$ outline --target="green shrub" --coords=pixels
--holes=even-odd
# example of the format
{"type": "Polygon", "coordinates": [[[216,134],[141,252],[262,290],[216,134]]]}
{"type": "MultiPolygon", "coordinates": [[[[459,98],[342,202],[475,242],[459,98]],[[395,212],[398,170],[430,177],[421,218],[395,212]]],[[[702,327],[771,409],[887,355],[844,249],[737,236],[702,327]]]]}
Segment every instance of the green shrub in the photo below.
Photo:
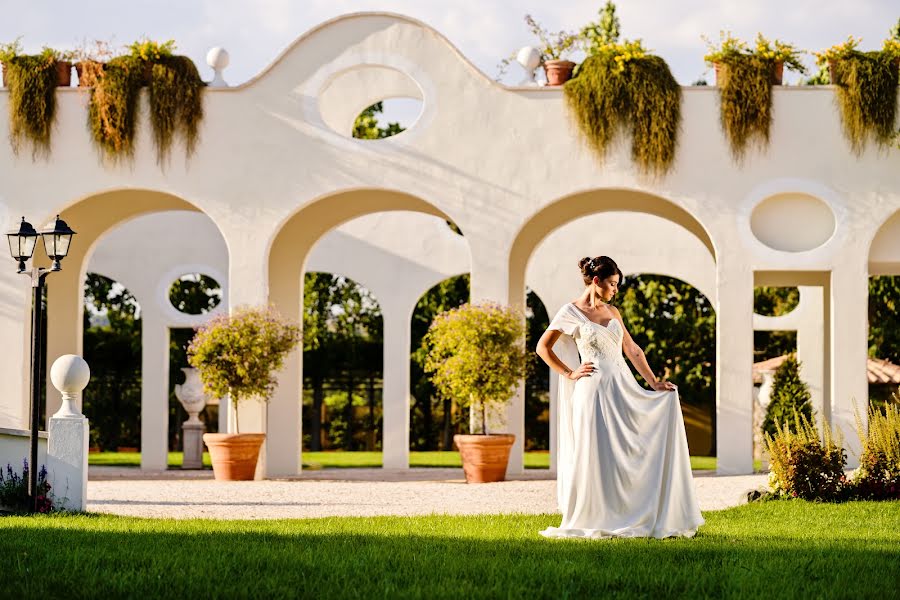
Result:
{"type": "Polygon", "coordinates": [[[900,403],[887,403],[883,411],[871,406],[868,413],[868,427],[865,432],[857,411],[857,431],[860,438],[862,450],[860,457],[860,465],[854,474],[852,481],[854,496],[860,499],[900,499],[900,403]]]}
{"type": "Polygon", "coordinates": [[[795,411],[793,431],[776,423],[776,435],[766,435],[767,448],[770,455],[770,468],[769,483],[774,496],[810,500],[834,501],[841,499],[845,481],[843,470],[846,462],[846,455],[841,443],[833,440],[830,428],[826,425],[821,439],[815,427],[806,417],[795,411]]]}
{"type": "Polygon", "coordinates": [[[282,319],[273,309],[251,308],[244,307],[236,310],[233,314],[215,317],[197,331],[188,348],[188,362],[199,371],[205,390],[211,397],[222,398],[229,396],[233,405],[249,399],[256,399],[266,402],[271,398],[277,385],[275,374],[282,366],[286,355],[296,347],[301,338],[299,326],[282,319]]]}
{"type": "Polygon", "coordinates": [[[765,436],[776,436],[778,426],[792,431],[795,421],[793,413],[797,412],[804,419],[808,421],[812,420],[813,413],[808,386],[800,378],[800,363],[796,358],[796,354],[790,354],[778,368],[775,372],[770,400],[762,427],[765,436]]]}
{"type": "Polygon", "coordinates": [[[456,401],[459,407],[480,412],[483,433],[487,433],[486,408],[491,407],[502,407],[510,400],[522,378],[526,376],[530,357],[524,346],[525,329],[523,316],[510,308],[493,303],[463,305],[440,314],[434,319],[423,341],[428,350],[424,366],[425,371],[433,374],[433,384],[443,396],[456,401]]]}
{"type": "Polygon", "coordinates": [[[666,174],[674,164],[681,118],[681,89],[664,60],[657,56],[649,55],[638,41],[604,46],[596,55],[590,56],[580,65],[577,75],[565,84],[564,91],[567,106],[589,146],[602,159],[619,130],[629,131],[632,135],[631,156],[641,173],[666,174]]]}

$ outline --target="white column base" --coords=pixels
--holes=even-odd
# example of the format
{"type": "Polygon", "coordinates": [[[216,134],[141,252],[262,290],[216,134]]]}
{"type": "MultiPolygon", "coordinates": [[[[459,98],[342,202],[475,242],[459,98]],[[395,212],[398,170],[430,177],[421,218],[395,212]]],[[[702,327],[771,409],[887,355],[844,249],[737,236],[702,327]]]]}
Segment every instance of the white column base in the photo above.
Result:
{"type": "Polygon", "coordinates": [[[69,511],[82,512],[86,509],[86,499],[88,468],[89,420],[83,417],[51,417],[48,430],[48,453],[47,460],[48,476],[51,481],[51,490],[55,496],[58,507],[69,511]]]}

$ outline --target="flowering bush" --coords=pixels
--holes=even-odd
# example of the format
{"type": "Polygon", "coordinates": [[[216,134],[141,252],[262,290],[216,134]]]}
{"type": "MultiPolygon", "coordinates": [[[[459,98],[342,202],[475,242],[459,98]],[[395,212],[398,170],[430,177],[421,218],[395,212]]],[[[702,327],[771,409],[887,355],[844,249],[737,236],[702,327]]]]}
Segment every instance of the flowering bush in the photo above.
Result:
{"type": "Polygon", "coordinates": [[[214,318],[199,329],[188,347],[188,362],[199,371],[206,392],[218,399],[229,395],[234,405],[251,398],[268,402],[278,384],[274,374],[282,367],[285,356],[296,347],[300,340],[300,330],[298,326],[282,319],[273,309],[251,308],[238,308],[232,315],[225,315],[214,318]]]}
{"type": "Polygon", "coordinates": [[[900,404],[890,403],[884,407],[884,412],[870,407],[867,432],[863,430],[861,420],[857,412],[857,427],[862,449],[859,468],[853,473],[852,480],[853,496],[862,499],[900,499],[900,404]]]}
{"type": "Polygon", "coordinates": [[[164,57],[171,56],[176,48],[175,41],[171,39],[161,43],[145,38],[134,42],[127,46],[130,56],[145,61],[157,61],[164,57]]]}
{"type": "Polygon", "coordinates": [[[424,367],[426,372],[433,373],[433,382],[442,395],[457,402],[460,407],[480,410],[484,433],[487,433],[486,406],[504,406],[513,395],[520,379],[526,375],[529,363],[529,355],[524,346],[525,329],[523,315],[509,308],[495,303],[467,304],[437,315],[424,339],[425,346],[428,350],[424,367]]]}
{"type": "Polygon", "coordinates": [[[862,40],[861,38],[854,38],[851,34],[846,41],[819,52],[813,52],[818,65],[823,66],[835,61],[848,58],[854,55],[858,48],[859,44],[862,40]]]}
{"type": "Polygon", "coordinates": [[[626,40],[620,43],[613,43],[605,45],[599,48],[597,54],[612,57],[616,64],[615,72],[619,73],[623,72],[627,63],[646,57],[649,52],[643,45],[640,38],[635,40],[626,40]]]}
{"type": "Polygon", "coordinates": [[[781,423],[776,423],[777,432],[774,436],[766,434],[767,447],[770,454],[770,468],[769,483],[773,496],[814,500],[834,501],[840,499],[846,481],[843,471],[846,461],[846,454],[840,442],[833,440],[830,429],[826,424],[821,441],[816,428],[804,415],[794,412],[795,426],[793,430],[783,427],[781,423]]]}
{"type": "MultiPolygon", "coordinates": [[[[31,511],[31,504],[28,487],[29,469],[28,460],[24,460],[22,474],[20,475],[13,470],[12,466],[8,464],[6,470],[6,476],[0,469],[0,506],[17,511],[31,511]]],[[[54,509],[52,493],[50,491],[51,487],[47,479],[47,467],[42,466],[38,474],[37,490],[38,512],[43,513],[49,513],[54,509]]]]}
{"type": "Polygon", "coordinates": [[[733,36],[728,31],[721,31],[718,46],[704,36],[703,40],[707,43],[708,51],[703,59],[710,65],[717,63],[726,64],[752,57],[771,62],[782,62],[786,67],[799,73],[806,73],[806,68],[801,61],[803,51],[798,49],[793,45],[778,40],[770,41],[758,32],[754,48],[751,50],[747,43],[733,36]]]}

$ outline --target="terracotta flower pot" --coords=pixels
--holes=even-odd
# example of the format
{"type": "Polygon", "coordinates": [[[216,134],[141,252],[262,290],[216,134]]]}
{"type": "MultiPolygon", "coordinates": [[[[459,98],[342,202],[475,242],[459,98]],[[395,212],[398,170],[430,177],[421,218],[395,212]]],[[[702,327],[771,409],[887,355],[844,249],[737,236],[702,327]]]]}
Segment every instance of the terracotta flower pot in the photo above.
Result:
{"type": "Polygon", "coordinates": [[[56,61],[55,66],[57,73],[57,87],[69,87],[71,84],[71,75],[72,63],[67,61],[56,61]]]}
{"type": "Polygon", "coordinates": [[[262,433],[227,434],[219,433],[208,433],[203,435],[203,440],[209,450],[215,478],[222,481],[253,480],[258,460],[260,448],[266,436],[262,433]]]}
{"type": "Polygon", "coordinates": [[[460,452],[467,483],[480,483],[504,481],[511,448],[515,440],[515,436],[510,434],[469,435],[458,434],[454,436],[454,441],[460,452]]]}
{"type": "Polygon", "coordinates": [[[576,65],[574,62],[566,60],[550,60],[543,63],[547,79],[548,86],[558,86],[562,85],[571,78],[573,70],[576,65]]]}

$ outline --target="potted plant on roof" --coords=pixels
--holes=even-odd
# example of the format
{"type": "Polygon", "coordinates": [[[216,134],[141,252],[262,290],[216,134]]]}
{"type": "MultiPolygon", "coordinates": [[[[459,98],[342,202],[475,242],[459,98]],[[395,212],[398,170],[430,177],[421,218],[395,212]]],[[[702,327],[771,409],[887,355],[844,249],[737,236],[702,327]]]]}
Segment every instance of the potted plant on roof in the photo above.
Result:
{"type": "Polygon", "coordinates": [[[49,155],[52,126],[56,112],[56,87],[70,85],[71,67],[69,54],[46,47],[37,55],[22,55],[18,39],[11,43],[0,46],[0,60],[3,64],[3,82],[9,89],[9,105],[10,139],[14,153],[18,154],[23,142],[32,142],[32,158],[40,154],[49,155]]]}
{"type": "Polygon", "coordinates": [[[836,86],[837,100],[840,109],[843,132],[853,152],[858,155],[862,153],[869,141],[873,141],[882,148],[886,148],[897,139],[896,120],[898,84],[900,79],[900,23],[897,28],[893,29],[889,38],[885,40],[880,51],[858,51],[859,40],[849,36],[848,41],[815,54],[819,65],[827,65],[831,82],[836,86]]]}
{"type": "Polygon", "coordinates": [[[529,356],[524,347],[525,328],[523,316],[518,312],[497,303],[466,304],[442,313],[435,318],[424,340],[426,349],[425,372],[433,373],[432,381],[442,395],[454,401],[462,408],[470,408],[470,435],[455,435],[454,440],[460,452],[467,482],[476,483],[500,481],[504,480],[510,452],[516,437],[509,433],[490,433],[491,414],[505,407],[513,396],[521,379],[526,376],[529,366],[529,356]]]}
{"type": "Polygon", "coordinates": [[[547,79],[547,86],[560,86],[570,79],[576,63],[565,58],[575,51],[580,38],[579,34],[564,31],[550,32],[545,29],[530,15],[526,15],[525,20],[530,30],[540,41],[539,51],[541,55],[541,60],[547,79]]]}
{"type": "Polygon", "coordinates": [[[272,309],[241,307],[232,314],[215,317],[197,331],[188,348],[188,362],[198,370],[206,393],[213,398],[229,397],[233,408],[231,421],[234,425],[234,433],[204,434],[203,439],[209,449],[216,480],[249,480],[254,478],[260,448],[265,438],[265,433],[240,433],[237,407],[244,402],[253,401],[269,402],[277,385],[276,373],[282,366],[285,358],[300,342],[300,330],[297,325],[282,318],[272,309]]]}
{"type": "Polygon", "coordinates": [[[74,51],[74,66],[78,79],[78,88],[90,88],[94,86],[106,67],[106,63],[113,57],[113,52],[108,42],[101,40],[95,40],[90,43],[84,42],[74,51]]]}
{"type": "Polygon", "coordinates": [[[768,144],[772,117],[772,85],[781,85],[784,67],[802,74],[807,71],[801,60],[802,52],[795,47],[779,40],[771,41],[759,34],[754,48],[750,49],[746,43],[723,31],[717,46],[704,36],[709,50],[703,59],[716,70],[716,83],[720,90],[720,121],[729,143],[733,158],[740,163],[753,143],[763,148],[768,144]]]}

